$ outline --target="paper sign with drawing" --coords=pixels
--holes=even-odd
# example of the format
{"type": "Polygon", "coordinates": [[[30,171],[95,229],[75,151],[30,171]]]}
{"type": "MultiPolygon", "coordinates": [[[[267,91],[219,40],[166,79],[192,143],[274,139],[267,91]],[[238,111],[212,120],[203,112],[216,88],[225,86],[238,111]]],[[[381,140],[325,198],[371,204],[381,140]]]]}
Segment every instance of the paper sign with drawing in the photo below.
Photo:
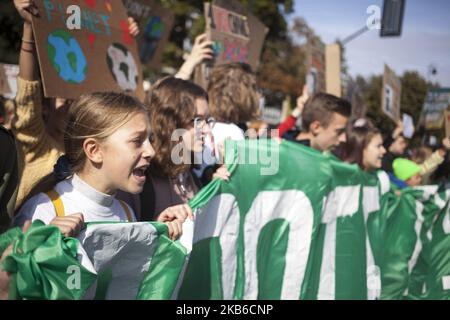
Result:
{"type": "Polygon", "coordinates": [[[128,17],[121,0],[97,1],[87,1],[78,3],[81,13],[81,29],[69,29],[66,23],[66,8],[74,3],[69,0],[46,0],[35,2],[41,14],[32,20],[35,37],[45,96],[50,97],[76,98],[83,93],[98,91],[126,91],[143,97],[141,69],[135,39],[129,34],[128,17]]]}

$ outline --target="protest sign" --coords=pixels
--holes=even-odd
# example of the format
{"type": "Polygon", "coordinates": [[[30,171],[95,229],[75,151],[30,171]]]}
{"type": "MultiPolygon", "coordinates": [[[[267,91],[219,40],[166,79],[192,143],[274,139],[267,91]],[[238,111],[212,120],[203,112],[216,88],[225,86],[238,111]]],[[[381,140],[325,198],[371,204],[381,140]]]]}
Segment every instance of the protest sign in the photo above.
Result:
{"type": "Polygon", "coordinates": [[[136,41],[130,34],[127,14],[121,0],[87,1],[76,3],[80,10],[81,19],[79,27],[66,14],[66,9],[74,3],[69,0],[47,0],[35,2],[41,15],[32,18],[34,34],[45,96],[50,97],[76,98],[84,93],[98,91],[125,91],[143,97],[141,68],[139,62],[136,41]]]}
{"type": "Polygon", "coordinates": [[[428,91],[426,99],[422,110],[421,119],[424,125],[427,130],[439,130],[443,127],[444,123],[444,111],[447,110],[450,105],[450,88],[439,88],[437,89],[433,89],[428,91]]]}
{"type": "Polygon", "coordinates": [[[338,97],[342,97],[341,82],[341,49],[339,44],[332,44],[326,46],[326,92],[334,95],[338,97]]]}
{"type": "Polygon", "coordinates": [[[140,33],[137,39],[138,44],[139,56],[141,63],[156,68],[160,68],[164,48],[168,41],[174,22],[174,15],[168,10],[162,7],[152,0],[123,0],[129,16],[133,17],[140,27],[140,33]]]}
{"type": "Polygon", "coordinates": [[[382,111],[396,123],[400,118],[400,111],[401,89],[401,81],[389,67],[385,64],[383,80],[382,95],[382,111]]]}
{"type": "Polygon", "coordinates": [[[325,67],[326,63],[325,50],[325,45],[317,36],[313,36],[308,38],[307,43],[305,47],[306,57],[306,82],[310,96],[316,93],[326,91],[326,84],[325,67]]]}
{"type": "Polygon", "coordinates": [[[207,38],[213,42],[214,60],[203,64],[195,70],[194,81],[200,85],[206,87],[211,69],[215,65],[231,62],[237,62],[246,63],[250,65],[255,72],[258,67],[260,56],[268,28],[246,10],[244,6],[235,0],[229,1],[217,0],[210,3],[204,3],[204,8],[207,38]]]}

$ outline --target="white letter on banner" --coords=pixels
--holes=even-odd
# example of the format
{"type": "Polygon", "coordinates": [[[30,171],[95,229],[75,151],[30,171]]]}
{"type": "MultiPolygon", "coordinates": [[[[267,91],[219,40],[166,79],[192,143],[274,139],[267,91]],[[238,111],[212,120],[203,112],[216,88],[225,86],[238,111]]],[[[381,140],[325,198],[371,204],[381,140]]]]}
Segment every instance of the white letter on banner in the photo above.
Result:
{"type": "MultiPolygon", "coordinates": [[[[449,233],[450,235],[450,203],[448,203],[447,207],[447,211],[444,217],[443,218],[443,225],[442,225],[444,233],[448,235],[449,233]]],[[[450,290],[450,275],[442,277],[442,285],[444,290],[450,290]]],[[[447,190],[446,195],[447,200],[450,199],[450,190],[447,190]]]]}
{"type": "Polygon", "coordinates": [[[79,290],[81,287],[81,272],[79,267],[75,265],[72,265],[67,268],[66,272],[67,274],[71,274],[68,278],[66,282],[66,285],[69,290],[79,290]]]}
{"type": "Polygon", "coordinates": [[[287,249],[285,259],[285,267],[282,286],[281,299],[298,299],[299,297],[309,255],[314,217],[313,209],[310,201],[306,195],[301,191],[297,190],[289,190],[287,191],[266,191],[260,192],[254,200],[252,206],[246,215],[244,227],[245,259],[245,280],[244,299],[257,299],[258,295],[257,250],[258,241],[261,230],[270,221],[281,218],[287,220],[290,224],[287,249]]]}
{"type": "Polygon", "coordinates": [[[375,30],[373,29],[380,30],[381,28],[381,10],[379,6],[375,5],[371,5],[367,8],[366,13],[368,14],[372,14],[367,18],[366,23],[366,25],[369,30],[375,30]]]}
{"type": "Polygon", "coordinates": [[[448,204],[447,209],[447,211],[443,219],[443,230],[445,234],[450,234],[450,204],[448,204]]]}
{"type": "Polygon", "coordinates": [[[195,217],[193,244],[205,239],[213,237],[219,237],[220,244],[222,252],[222,276],[221,274],[223,293],[223,299],[228,300],[233,299],[236,276],[236,263],[237,241],[239,230],[239,209],[235,197],[230,194],[219,194],[211,199],[205,207],[198,210],[195,217]]]}
{"type": "Polygon", "coordinates": [[[322,215],[322,223],[326,224],[322,263],[320,273],[320,280],[318,294],[317,298],[320,300],[335,300],[335,264],[336,242],[336,221],[338,217],[351,216],[357,212],[359,204],[360,186],[346,186],[338,187],[329,194],[326,198],[322,215]]]}
{"type": "MultiPolygon", "coordinates": [[[[381,274],[378,266],[375,265],[375,263],[369,237],[366,233],[366,255],[367,271],[366,275],[367,279],[367,296],[368,300],[374,300],[379,298],[381,293],[381,274]]],[[[380,199],[379,194],[378,187],[363,187],[363,198],[362,202],[365,222],[367,227],[367,221],[370,213],[378,211],[380,208],[380,199]]]]}
{"type": "Polygon", "coordinates": [[[416,237],[417,237],[415,246],[414,251],[409,262],[408,263],[408,268],[410,275],[416,263],[419,255],[422,249],[422,243],[420,237],[420,233],[424,222],[423,211],[424,207],[422,203],[422,202],[416,200],[415,202],[416,210],[416,221],[414,227],[416,233],[416,237]]]}

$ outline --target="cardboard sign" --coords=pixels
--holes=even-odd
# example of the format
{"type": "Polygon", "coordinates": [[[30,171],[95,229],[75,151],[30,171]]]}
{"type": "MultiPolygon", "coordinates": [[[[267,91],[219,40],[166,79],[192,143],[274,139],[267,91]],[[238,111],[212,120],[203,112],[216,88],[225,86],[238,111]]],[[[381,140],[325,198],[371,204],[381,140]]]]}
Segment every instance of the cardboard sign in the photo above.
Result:
{"type": "Polygon", "coordinates": [[[444,123],[444,113],[450,106],[450,88],[437,88],[439,89],[429,90],[422,110],[421,118],[422,122],[427,130],[439,130],[443,127],[444,123]]]}
{"type": "Polygon", "coordinates": [[[404,112],[402,121],[404,126],[403,135],[404,137],[410,139],[414,134],[415,129],[414,127],[413,118],[409,115],[405,113],[404,112]]]}
{"type": "Polygon", "coordinates": [[[216,0],[211,3],[204,3],[204,9],[206,25],[206,33],[208,38],[213,42],[214,60],[203,64],[196,69],[194,77],[196,83],[204,87],[207,85],[210,72],[213,66],[229,62],[237,62],[248,63],[255,72],[259,65],[260,56],[268,29],[254,16],[248,13],[244,6],[234,0],[216,0]]]}
{"type": "Polygon", "coordinates": [[[269,107],[265,106],[262,110],[262,112],[261,119],[271,125],[275,125],[279,124],[281,120],[282,112],[279,108],[273,107],[269,107]]]}
{"type": "Polygon", "coordinates": [[[326,84],[325,67],[326,63],[325,50],[325,44],[317,37],[313,36],[308,39],[305,49],[306,55],[306,83],[308,87],[309,95],[311,96],[319,92],[326,92],[326,84]]]}
{"type": "Polygon", "coordinates": [[[445,127],[446,137],[449,137],[450,139],[450,111],[446,111],[445,114],[445,127]]]}
{"type": "Polygon", "coordinates": [[[339,44],[332,44],[326,46],[326,92],[334,95],[338,97],[342,97],[341,80],[341,49],[339,44]]]}
{"type": "Polygon", "coordinates": [[[135,39],[129,34],[128,17],[121,0],[88,0],[75,2],[72,0],[46,0],[35,2],[39,10],[39,17],[33,17],[33,27],[45,97],[60,97],[74,99],[85,93],[97,91],[124,91],[135,94],[143,99],[142,78],[142,73],[135,39]],[[71,30],[68,23],[70,16],[66,13],[67,7],[76,4],[81,10],[81,28],[71,30]]]}
{"type": "Polygon", "coordinates": [[[255,71],[257,70],[260,64],[260,58],[263,48],[265,39],[269,30],[260,20],[251,14],[247,13],[248,22],[251,38],[250,36],[249,51],[249,59],[248,63],[252,66],[252,70],[255,71]]]}
{"type": "Polygon", "coordinates": [[[401,81],[389,67],[385,64],[384,74],[383,78],[382,97],[382,111],[388,116],[396,123],[400,118],[401,87],[401,81]]]}
{"type": "Polygon", "coordinates": [[[123,0],[124,5],[127,9],[128,15],[133,17],[139,25],[140,31],[137,40],[138,44],[139,56],[141,63],[154,68],[160,68],[164,48],[168,41],[174,22],[174,16],[172,12],[158,5],[154,0],[123,0]]]}
{"type": "Polygon", "coordinates": [[[0,78],[5,77],[4,80],[0,80],[1,81],[7,81],[2,83],[4,84],[0,84],[0,88],[4,88],[0,92],[3,96],[9,99],[14,99],[17,93],[17,79],[19,72],[19,66],[11,64],[0,64],[0,78]]]}

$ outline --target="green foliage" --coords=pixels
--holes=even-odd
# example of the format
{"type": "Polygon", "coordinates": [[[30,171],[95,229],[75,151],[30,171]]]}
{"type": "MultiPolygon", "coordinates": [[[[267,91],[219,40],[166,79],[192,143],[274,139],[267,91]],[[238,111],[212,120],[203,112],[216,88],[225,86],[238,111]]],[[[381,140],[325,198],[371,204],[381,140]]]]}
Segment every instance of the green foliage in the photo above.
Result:
{"type": "MultiPolygon", "coordinates": [[[[427,91],[429,87],[425,79],[415,71],[406,71],[400,79],[402,83],[401,104],[401,113],[406,113],[412,116],[417,131],[418,128],[418,124],[421,112],[426,96],[427,91]]],[[[372,76],[367,80],[359,76],[355,79],[363,93],[363,98],[367,112],[367,116],[373,120],[374,124],[384,132],[391,132],[395,127],[395,123],[388,117],[382,113],[381,108],[382,76],[372,76]]]]}
{"type": "Polygon", "coordinates": [[[417,71],[406,71],[403,75],[401,79],[402,83],[401,106],[401,111],[409,114],[413,117],[415,125],[418,123],[422,108],[423,104],[424,104],[427,92],[427,84],[426,80],[419,75],[417,71]]]}

